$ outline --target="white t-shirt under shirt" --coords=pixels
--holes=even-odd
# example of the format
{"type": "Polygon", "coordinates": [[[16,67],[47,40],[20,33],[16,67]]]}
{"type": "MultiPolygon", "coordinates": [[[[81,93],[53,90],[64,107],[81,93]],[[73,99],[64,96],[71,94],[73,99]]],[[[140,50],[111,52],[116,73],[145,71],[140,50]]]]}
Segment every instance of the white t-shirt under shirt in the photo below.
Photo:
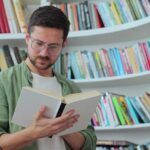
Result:
{"type": "MultiPolygon", "coordinates": [[[[54,75],[54,77],[44,77],[34,73],[32,73],[33,77],[33,84],[32,82],[33,87],[37,89],[49,91],[53,93],[61,96],[62,94],[61,86],[54,75]]],[[[36,150],[66,150],[64,140],[60,137],[55,137],[49,138],[45,137],[47,138],[42,138],[38,140],[38,149],[36,150]]]]}

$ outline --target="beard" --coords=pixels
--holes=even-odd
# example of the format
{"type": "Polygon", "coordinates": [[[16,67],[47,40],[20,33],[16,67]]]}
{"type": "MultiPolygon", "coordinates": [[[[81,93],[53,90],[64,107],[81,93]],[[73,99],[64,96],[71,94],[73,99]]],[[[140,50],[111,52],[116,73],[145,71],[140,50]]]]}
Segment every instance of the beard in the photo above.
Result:
{"type": "Polygon", "coordinates": [[[30,58],[32,57],[28,56],[30,61],[34,67],[36,67],[38,69],[42,70],[46,70],[51,67],[53,67],[51,66],[55,63],[50,63],[50,60],[49,57],[43,57],[39,56],[35,58],[30,58]],[[48,62],[49,61],[49,63],[47,63],[45,66],[44,64],[38,65],[39,63],[38,62],[39,60],[47,62],[46,61],[48,62]]]}

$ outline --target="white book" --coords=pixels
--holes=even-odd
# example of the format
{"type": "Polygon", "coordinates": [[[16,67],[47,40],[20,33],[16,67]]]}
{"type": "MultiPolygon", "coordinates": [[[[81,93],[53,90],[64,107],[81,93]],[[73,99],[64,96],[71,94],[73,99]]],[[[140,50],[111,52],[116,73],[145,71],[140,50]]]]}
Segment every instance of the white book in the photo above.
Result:
{"type": "Polygon", "coordinates": [[[97,91],[82,92],[82,93],[71,94],[63,97],[59,97],[48,92],[39,91],[39,90],[31,88],[32,87],[23,87],[19,98],[17,104],[14,114],[12,118],[12,122],[19,125],[24,127],[28,127],[32,122],[36,113],[39,111],[40,107],[44,105],[47,107],[47,111],[45,112],[45,116],[51,118],[58,117],[70,110],[74,109],[77,114],[80,114],[80,116],[77,123],[72,127],[65,130],[56,135],[59,136],[79,131],[85,129],[90,122],[91,119],[95,111],[100,97],[100,93],[97,91]],[[89,109],[84,109],[87,108],[89,109]]]}

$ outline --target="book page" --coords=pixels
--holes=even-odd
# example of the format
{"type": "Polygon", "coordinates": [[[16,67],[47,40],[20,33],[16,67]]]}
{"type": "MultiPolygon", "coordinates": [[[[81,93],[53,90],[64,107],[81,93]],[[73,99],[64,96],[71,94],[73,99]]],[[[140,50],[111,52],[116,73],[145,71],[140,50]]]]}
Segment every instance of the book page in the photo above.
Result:
{"type": "Polygon", "coordinates": [[[87,96],[84,96],[84,99],[85,100],[75,101],[66,105],[64,109],[63,113],[65,113],[70,110],[73,109],[75,110],[75,114],[79,114],[80,116],[77,123],[75,123],[73,127],[69,128],[64,131],[63,131],[56,135],[57,136],[59,136],[75,132],[85,129],[86,129],[86,128],[90,122],[91,119],[96,109],[96,107],[98,104],[98,102],[100,98],[100,93],[95,94],[94,96],[92,95],[90,96],[89,94],[89,98],[85,98],[87,96]]]}
{"type": "Polygon", "coordinates": [[[85,92],[79,93],[71,94],[64,96],[64,100],[66,104],[67,104],[78,101],[86,100],[86,99],[94,97],[99,95],[100,97],[101,93],[97,91],[87,91],[89,92],[85,92]]]}
{"type": "Polygon", "coordinates": [[[25,127],[29,126],[32,122],[36,114],[40,109],[40,107],[44,105],[45,106],[47,107],[47,110],[45,114],[46,117],[55,117],[59,108],[60,104],[61,104],[61,100],[58,98],[54,96],[51,96],[47,94],[40,92],[32,88],[28,87],[24,87],[21,92],[16,108],[12,119],[12,122],[21,126],[25,127]]]}

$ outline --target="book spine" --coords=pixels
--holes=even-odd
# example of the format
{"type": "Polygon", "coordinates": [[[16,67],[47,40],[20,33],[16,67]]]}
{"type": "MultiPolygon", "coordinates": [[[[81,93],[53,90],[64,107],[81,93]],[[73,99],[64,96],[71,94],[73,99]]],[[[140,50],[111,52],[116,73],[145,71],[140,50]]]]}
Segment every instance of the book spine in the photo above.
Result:
{"type": "Polygon", "coordinates": [[[61,103],[61,104],[56,115],[56,117],[57,117],[61,116],[63,112],[66,105],[65,103],[61,103]]]}
{"type": "Polygon", "coordinates": [[[27,31],[27,26],[25,20],[23,9],[21,3],[21,1],[17,0],[13,0],[13,2],[12,0],[15,11],[18,21],[21,31],[21,32],[26,33],[27,31]]]}
{"type": "Polygon", "coordinates": [[[122,125],[126,125],[126,123],[122,113],[121,108],[119,104],[116,96],[113,96],[112,99],[114,107],[116,111],[118,117],[121,124],[122,125]]]}

